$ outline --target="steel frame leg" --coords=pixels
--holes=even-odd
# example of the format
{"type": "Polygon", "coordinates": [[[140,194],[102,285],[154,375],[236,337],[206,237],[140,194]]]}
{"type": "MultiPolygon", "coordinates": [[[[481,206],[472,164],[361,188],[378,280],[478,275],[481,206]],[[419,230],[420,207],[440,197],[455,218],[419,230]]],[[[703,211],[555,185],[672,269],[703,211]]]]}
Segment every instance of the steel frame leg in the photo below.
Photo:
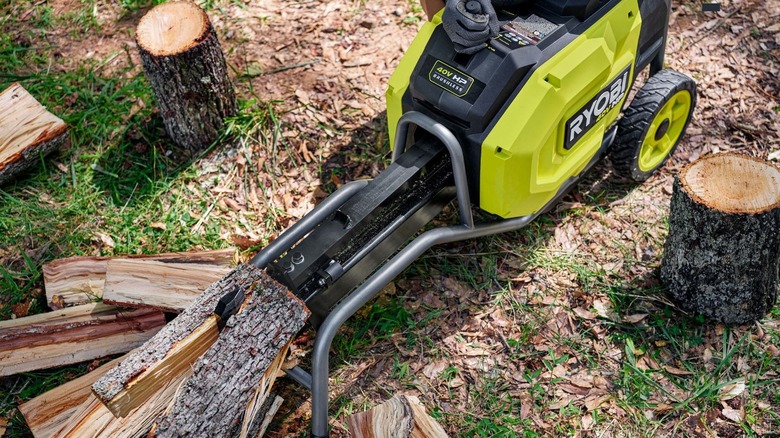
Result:
{"type": "Polygon", "coordinates": [[[328,397],[329,353],[332,342],[338,330],[347,320],[422,254],[435,245],[469,239],[517,230],[525,226],[535,218],[537,214],[481,225],[472,228],[462,225],[436,229],[425,232],[416,238],[373,275],[339,303],[327,317],[318,330],[312,355],[312,384],[311,388],[312,398],[312,437],[323,438],[328,436],[328,397]]]}

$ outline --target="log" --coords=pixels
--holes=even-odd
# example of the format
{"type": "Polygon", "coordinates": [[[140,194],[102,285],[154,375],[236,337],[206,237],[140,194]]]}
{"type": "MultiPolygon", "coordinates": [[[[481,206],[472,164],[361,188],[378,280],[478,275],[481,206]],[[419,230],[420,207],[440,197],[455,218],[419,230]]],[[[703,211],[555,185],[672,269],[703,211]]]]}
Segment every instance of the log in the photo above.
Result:
{"type": "Polygon", "coordinates": [[[145,260],[169,263],[193,263],[200,267],[204,265],[224,267],[232,266],[235,253],[234,249],[223,249],[221,250],[185,252],[179,253],[168,253],[153,255],[130,255],[122,257],[89,257],[79,256],[59,259],[43,265],[44,281],[49,308],[56,309],[93,302],[102,298],[109,260],[145,260]]]}
{"type": "Polygon", "coordinates": [[[93,397],[90,387],[96,380],[120,362],[125,356],[113,360],[88,373],[44,393],[18,406],[35,438],[49,438],[59,431],[68,420],[75,415],[81,406],[88,398],[93,397]]]}
{"type": "Polygon", "coordinates": [[[40,158],[61,147],[68,139],[67,132],[68,128],[64,121],[49,112],[31,95],[19,83],[14,83],[0,94],[0,185],[3,185],[25,170],[40,162],[40,158]]]}
{"type": "Polygon", "coordinates": [[[225,118],[236,114],[237,107],[235,94],[229,79],[223,53],[215,32],[205,12],[192,1],[174,1],[153,7],[140,21],[136,29],[136,40],[144,69],[158,102],[167,133],[176,144],[191,150],[199,150],[208,146],[217,139],[225,118]]]}
{"type": "Polygon", "coordinates": [[[227,325],[216,342],[193,366],[193,375],[185,382],[170,411],[158,421],[153,435],[157,437],[222,437],[245,436],[255,428],[254,424],[267,417],[266,412],[258,412],[257,406],[264,406],[277,375],[280,371],[290,344],[309,316],[309,312],[303,302],[267,275],[262,275],[252,287],[242,310],[227,321],[227,325]]]}
{"type": "Polygon", "coordinates": [[[147,309],[135,310],[123,309],[98,303],[93,303],[37,315],[0,322],[0,376],[6,376],[18,373],[76,363],[120,353],[124,353],[144,343],[165,325],[165,315],[161,312],[147,309]]]}
{"type": "Polygon", "coordinates": [[[162,385],[189,370],[195,360],[208,350],[219,336],[218,321],[213,311],[221,297],[239,287],[246,291],[252,289],[252,285],[265,275],[263,271],[251,265],[241,265],[224,278],[213,284],[191,305],[169,323],[145,344],[94,384],[92,390],[114,415],[122,417],[141,404],[162,385]]]}
{"type": "Polygon", "coordinates": [[[442,438],[448,436],[443,428],[432,418],[426,412],[425,408],[415,396],[397,395],[386,402],[365,412],[354,414],[347,418],[349,431],[352,437],[359,438],[442,438]]]}
{"type": "Polygon", "coordinates": [[[767,162],[738,154],[718,154],[703,158],[684,167],[675,181],[670,207],[669,228],[660,273],[662,281],[681,308],[697,313],[715,321],[733,324],[742,324],[761,318],[774,306],[780,284],[780,170],[767,162]]]}
{"type": "Polygon", "coordinates": [[[124,417],[115,417],[107,407],[96,397],[92,394],[52,438],[112,438],[139,437],[146,436],[157,418],[167,409],[183,381],[190,375],[190,371],[186,371],[160,387],[147,399],[145,403],[133,409],[124,417]]]}
{"type": "Polygon", "coordinates": [[[206,265],[187,263],[170,263],[150,260],[121,259],[108,261],[102,302],[109,304],[136,308],[145,307],[179,313],[191,304],[210,285],[228,274],[231,270],[230,266],[220,265],[206,265]]]}

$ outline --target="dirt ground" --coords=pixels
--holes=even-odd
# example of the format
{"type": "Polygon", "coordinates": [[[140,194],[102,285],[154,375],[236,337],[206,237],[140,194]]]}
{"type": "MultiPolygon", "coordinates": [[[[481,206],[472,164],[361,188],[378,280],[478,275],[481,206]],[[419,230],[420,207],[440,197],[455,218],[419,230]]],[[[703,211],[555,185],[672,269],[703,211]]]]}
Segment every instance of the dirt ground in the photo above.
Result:
{"type": "MultiPolygon", "coordinates": [[[[735,151],[779,162],[780,150],[780,1],[745,0],[723,1],[721,13],[703,13],[699,2],[687,0],[674,5],[666,61],[668,66],[695,78],[699,92],[698,106],[687,136],[664,170],[637,188],[622,185],[609,176],[609,166],[601,165],[560,207],[523,233],[439,248],[390,285],[377,304],[360,313],[356,324],[345,329],[344,336],[370,337],[353,349],[347,340],[338,344],[332,367],[331,422],[334,436],[346,436],[345,417],[351,412],[361,411],[398,393],[416,394],[453,436],[662,435],[737,436],[745,432],[745,409],[756,414],[748,429],[755,434],[778,432],[780,423],[758,412],[780,412],[772,398],[776,385],[749,395],[742,390],[707,407],[679,408],[680,401],[693,397],[685,379],[718,368],[714,357],[732,340],[747,336],[775,367],[780,353],[773,345],[779,322],[771,317],[760,324],[725,330],[723,326],[680,325],[697,333],[698,344],[685,344],[682,354],[653,321],[660,315],[682,316],[658,289],[657,274],[673,177],[683,165],[709,153],[735,151]],[[633,352],[625,338],[648,332],[648,344],[635,356],[635,369],[666,371],[655,378],[646,409],[624,390],[625,362],[633,352]],[[619,304],[610,292],[619,289],[619,304]]],[[[273,102],[284,147],[256,141],[234,145],[201,160],[197,188],[220,200],[206,219],[226,222],[221,236],[246,249],[287,227],[313,207],[325,192],[350,180],[376,176],[388,160],[384,95],[387,80],[423,21],[420,7],[412,1],[221,1],[209,12],[219,35],[240,96],[273,102]],[[251,167],[264,175],[260,184],[240,177],[251,167]]],[[[100,60],[104,74],[119,74],[129,65],[140,66],[131,31],[145,9],[126,14],[116,3],[97,2],[93,12],[101,30],[75,37],[64,28],[49,33],[49,41],[59,46],[56,68],[67,69],[86,58],[100,60]]],[[[286,400],[272,436],[304,436],[310,408],[306,393],[282,378],[279,385],[286,400]]],[[[729,376],[756,373],[756,358],[747,357],[729,376]]],[[[57,14],[81,8],[76,0],[50,0],[57,14]]],[[[293,349],[304,364],[312,341],[303,337],[293,349]]],[[[761,379],[777,379],[777,374],[762,373],[761,379]]]]}

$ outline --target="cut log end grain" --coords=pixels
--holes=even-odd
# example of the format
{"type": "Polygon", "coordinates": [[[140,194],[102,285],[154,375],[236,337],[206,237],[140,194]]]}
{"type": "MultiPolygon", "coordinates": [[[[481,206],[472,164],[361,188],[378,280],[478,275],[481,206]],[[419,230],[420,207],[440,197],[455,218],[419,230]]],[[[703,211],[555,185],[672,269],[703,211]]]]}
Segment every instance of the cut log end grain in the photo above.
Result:
{"type": "Polygon", "coordinates": [[[680,174],[680,182],[688,194],[696,201],[708,207],[725,213],[752,214],[764,212],[780,206],[780,170],[766,162],[749,156],[733,154],[718,154],[702,158],[684,169],[680,174]]]}
{"type": "Polygon", "coordinates": [[[175,1],[156,6],[150,10],[140,21],[136,30],[136,38],[138,43],[143,49],[156,56],[167,56],[182,53],[196,45],[205,38],[210,30],[209,21],[205,12],[194,3],[189,1],[175,1]]]}
{"type": "Polygon", "coordinates": [[[226,118],[237,113],[236,97],[230,81],[223,53],[216,34],[205,12],[194,3],[176,1],[157,6],[148,12],[141,20],[136,30],[136,40],[144,70],[156,97],[167,133],[174,142],[192,152],[207,147],[217,140],[226,118]]]}
{"type": "Polygon", "coordinates": [[[0,184],[5,183],[27,168],[38,162],[40,156],[45,155],[62,146],[67,138],[67,126],[64,121],[52,114],[20,85],[16,82],[0,94],[0,184]]]}

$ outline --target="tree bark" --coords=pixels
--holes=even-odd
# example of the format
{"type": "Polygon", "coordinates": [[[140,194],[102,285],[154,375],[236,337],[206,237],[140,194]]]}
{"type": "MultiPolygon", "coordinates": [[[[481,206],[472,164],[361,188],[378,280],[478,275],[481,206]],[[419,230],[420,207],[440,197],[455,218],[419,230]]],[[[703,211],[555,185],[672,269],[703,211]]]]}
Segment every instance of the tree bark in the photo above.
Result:
{"type": "Polygon", "coordinates": [[[35,438],[50,438],[78,411],[80,407],[88,398],[93,397],[90,388],[93,383],[110,369],[117,365],[126,355],[105,364],[94,370],[76,379],[70,381],[38,396],[20,405],[19,408],[35,438]]]}
{"type": "Polygon", "coordinates": [[[205,12],[193,2],[175,1],[153,7],[140,21],[136,30],[136,40],[144,68],[158,102],[167,133],[176,144],[191,150],[198,150],[208,146],[217,138],[225,118],[234,115],[237,110],[235,94],[229,79],[223,53],[215,32],[205,12]]]}
{"type": "Polygon", "coordinates": [[[207,265],[187,263],[170,263],[148,260],[108,260],[103,299],[104,303],[120,306],[152,308],[179,313],[191,304],[208,286],[222,278],[232,270],[229,266],[219,265],[207,265]]]}
{"type": "Polygon", "coordinates": [[[741,324],[759,319],[774,306],[780,284],[778,277],[780,266],[780,170],[766,162],[737,154],[719,154],[706,157],[685,167],[675,181],[671,204],[669,222],[670,227],[661,268],[661,278],[672,296],[682,308],[723,323],[741,324]]]}
{"type": "Polygon", "coordinates": [[[416,397],[400,395],[392,398],[386,402],[368,411],[351,415],[347,420],[348,425],[351,436],[355,438],[446,438],[447,434],[440,425],[427,414],[424,407],[416,397]]]}
{"type": "Polygon", "coordinates": [[[117,416],[124,416],[132,409],[140,405],[162,385],[189,370],[193,362],[206,351],[216,340],[219,335],[217,324],[217,318],[214,313],[217,303],[221,297],[239,287],[246,291],[252,290],[252,285],[260,281],[265,275],[263,271],[251,265],[240,265],[231,273],[219,281],[211,285],[197,300],[163,328],[160,332],[94,384],[92,388],[97,397],[117,416]]]}
{"type": "Polygon", "coordinates": [[[40,162],[40,158],[63,146],[68,139],[67,126],[62,120],[49,112],[19,84],[15,83],[0,94],[0,186],[10,181],[18,174],[40,162]]]}
{"type": "Polygon", "coordinates": [[[193,263],[196,267],[204,265],[226,267],[232,266],[235,253],[235,249],[223,249],[221,250],[184,252],[180,253],[169,253],[153,255],[131,255],[120,257],[87,257],[79,256],[59,259],[43,265],[44,282],[49,307],[55,310],[71,306],[89,303],[102,298],[109,260],[147,260],[168,263],[193,263]]]}
{"type": "Polygon", "coordinates": [[[229,319],[218,340],[193,366],[193,374],[183,386],[171,410],[157,422],[154,435],[158,437],[224,437],[245,436],[253,429],[256,421],[262,421],[266,416],[264,412],[257,412],[256,405],[263,407],[292,340],[308,318],[309,312],[303,302],[269,277],[264,275],[249,289],[251,293],[241,312],[229,319]]]}
{"type": "Polygon", "coordinates": [[[165,317],[161,312],[152,310],[127,310],[101,304],[89,304],[62,310],[0,322],[0,376],[6,376],[18,373],[81,362],[119,353],[124,353],[142,344],[156,333],[165,323],[165,317]]]}

